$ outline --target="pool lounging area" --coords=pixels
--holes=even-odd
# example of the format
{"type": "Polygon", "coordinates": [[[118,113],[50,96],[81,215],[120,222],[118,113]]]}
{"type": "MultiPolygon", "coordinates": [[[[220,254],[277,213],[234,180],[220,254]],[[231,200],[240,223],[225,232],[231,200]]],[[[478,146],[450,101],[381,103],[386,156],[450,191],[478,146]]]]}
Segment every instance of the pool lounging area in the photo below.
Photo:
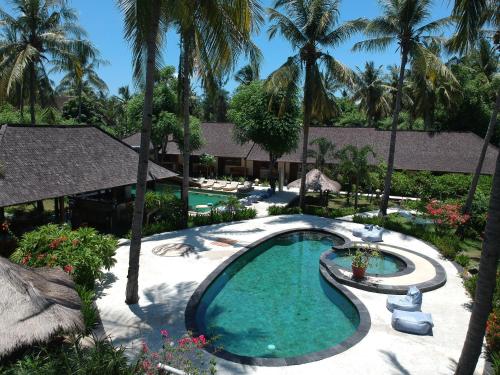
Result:
{"type": "Polygon", "coordinates": [[[305,363],[323,357],[328,357],[346,349],[350,345],[338,346],[349,338],[351,346],[365,335],[370,325],[370,319],[365,307],[352,295],[343,288],[336,287],[322,275],[318,266],[320,254],[334,245],[344,243],[344,239],[331,233],[320,231],[301,230],[283,233],[260,241],[239,252],[218,267],[199,287],[188,304],[186,311],[186,323],[189,330],[215,339],[211,352],[220,357],[246,364],[270,366],[305,363]]]}
{"type": "MultiPolygon", "coordinates": [[[[300,250],[293,250],[298,245],[279,237],[286,232],[308,230],[320,230],[346,238],[345,248],[358,240],[351,232],[358,224],[305,215],[291,215],[255,219],[243,222],[196,228],[157,235],[144,239],[140,267],[149,271],[141,273],[139,283],[141,287],[139,304],[129,308],[122,303],[128,263],[128,247],[125,242],[117,251],[117,263],[107,275],[109,279],[97,300],[103,324],[103,334],[112,335],[115,345],[125,345],[128,352],[139,351],[143,337],[153,349],[161,344],[159,329],[168,329],[173,336],[182,336],[191,326],[188,318],[191,301],[196,298],[208,300],[208,318],[201,321],[216,323],[214,327],[229,328],[239,334],[222,339],[225,353],[238,353],[233,357],[216,354],[218,374],[233,374],[296,375],[308,373],[322,374],[358,372],[380,374],[449,374],[453,361],[458,359],[470,314],[466,307],[469,302],[456,269],[450,261],[442,260],[436,250],[419,240],[390,231],[385,232],[381,250],[403,256],[415,265],[415,271],[403,275],[384,277],[396,284],[431,279],[438,276],[433,265],[438,264],[445,276],[446,284],[425,292],[423,310],[432,313],[434,323],[433,336],[415,336],[395,331],[391,326],[391,316],[385,307],[387,295],[340,283],[321,262],[321,256],[331,251],[327,235],[302,241],[298,233],[290,237],[309,244],[300,250]],[[257,296],[272,277],[287,279],[288,274],[277,271],[286,261],[272,255],[274,250],[304,253],[308,245],[316,252],[316,269],[301,257],[304,268],[295,268],[295,273],[303,272],[300,282],[305,285],[328,286],[327,290],[338,290],[354,304],[360,313],[356,332],[364,322],[370,322],[363,335],[349,334],[343,325],[345,340],[341,339],[342,331],[320,324],[331,317],[323,317],[324,311],[309,316],[304,325],[312,337],[318,332],[318,340],[313,341],[319,351],[309,352],[307,338],[303,339],[304,345],[295,345],[289,353],[284,345],[268,339],[274,334],[269,329],[275,322],[261,322],[258,317],[263,305],[252,307],[252,298],[257,296]],[[172,256],[165,256],[152,249],[169,244],[184,244],[195,251],[176,256],[177,247],[168,250],[172,256]],[[222,285],[214,286],[214,296],[203,293],[224,270],[231,271],[229,281],[220,279],[222,285]],[[248,309],[251,313],[244,326],[233,323],[233,318],[248,309]],[[244,293],[237,304],[226,304],[225,297],[235,293],[244,293]],[[246,273],[245,268],[251,267],[254,259],[263,273],[246,273]],[[245,253],[252,259],[241,258],[242,263],[232,270],[227,267],[245,253]],[[258,360],[249,362],[236,360],[239,354],[250,354],[249,358],[258,360]],[[254,327],[261,327],[269,335],[261,339],[254,327]],[[244,284],[255,289],[255,295],[240,289],[244,284]],[[231,308],[223,314],[215,314],[219,306],[231,308]],[[277,259],[279,264],[274,268],[266,264],[277,259]],[[262,256],[269,259],[261,265],[257,258],[262,256]],[[370,319],[363,319],[363,306],[370,319]],[[428,359],[428,361],[414,361],[415,357],[428,359]],[[455,312],[451,318],[448,312],[451,308],[455,312]],[[238,330],[250,333],[241,335],[238,330]]],[[[293,315],[294,320],[286,325],[297,327],[300,311],[290,303],[285,307],[279,307],[293,315]]],[[[336,308],[332,300],[327,298],[326,313],[335,314],[336,308]]],[[[281,301],[273,297],[265,307],[270,310],[281,301]]],[[[203,356],[204,361],[215,357],[207,351],[203,356]]],[[[302,335],[291,330],[288,338],[302,335]]],[[[290,287],[290,292],[307,290],[290,287]]],[[[485,363],[481,358],[477,374],[485,363]]],[[[272,293],[273,289],[268,287],[266,293],[272,293]]],[[[374,281],[384,278],[373,277],[374,281]]]]}

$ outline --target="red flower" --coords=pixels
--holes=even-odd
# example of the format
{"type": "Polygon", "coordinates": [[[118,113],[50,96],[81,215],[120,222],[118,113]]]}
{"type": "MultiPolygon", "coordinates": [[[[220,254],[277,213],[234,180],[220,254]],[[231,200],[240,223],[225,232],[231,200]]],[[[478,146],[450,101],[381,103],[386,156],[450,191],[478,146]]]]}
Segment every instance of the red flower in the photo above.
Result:
{"type": "Polygon", "coordinates": [[[74,239],[73,241],[72,239],[72,245],[75,247],[79,245],[80,241],[78,239],[74,239]]]}
{"type": "Polygon", "coordinates": [[[69,265],[64,266],[63,269],[63,270],[69,274],[74,270],[74,267],[73,266],[68,264],[69,265]]]}
{"type": "Polygon", "coordinates": [[[169,334],[167,330],[166,329],[162,329],[161,331],[160,329],[160,333],[162,337],[168,337],[169,334]]]}

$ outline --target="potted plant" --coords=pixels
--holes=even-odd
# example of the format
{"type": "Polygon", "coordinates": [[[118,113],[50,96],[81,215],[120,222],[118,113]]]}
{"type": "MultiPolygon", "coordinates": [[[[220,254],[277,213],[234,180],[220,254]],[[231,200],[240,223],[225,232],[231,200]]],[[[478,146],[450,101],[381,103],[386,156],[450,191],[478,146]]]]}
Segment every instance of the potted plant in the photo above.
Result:
{"type": "Polygon", "coordinates": [[[365,277],[365,273],[369,263],[369,261],[372,257],[376,257],[381,256],[377,248],[372,248],[369,246],[366,247],[358,247],[355,252],[353,256],[351,267],[352,269],[353,279],[360,280],[365,277]]]}

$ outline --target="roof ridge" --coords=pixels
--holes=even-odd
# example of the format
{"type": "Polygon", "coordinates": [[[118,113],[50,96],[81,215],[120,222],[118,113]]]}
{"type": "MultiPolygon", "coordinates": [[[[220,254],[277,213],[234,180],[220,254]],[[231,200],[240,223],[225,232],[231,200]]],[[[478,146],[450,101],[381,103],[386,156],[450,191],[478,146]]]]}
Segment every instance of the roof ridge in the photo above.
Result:
{"type": "Polygon", "coordinates": [[[30,124],[8,123],[9,124],[4,124],[9,127],[24,128],[98,128],[98,126],[97,125],[85,124],[72,125],[58,124],[34,124],[36,125],[30,124]]]}

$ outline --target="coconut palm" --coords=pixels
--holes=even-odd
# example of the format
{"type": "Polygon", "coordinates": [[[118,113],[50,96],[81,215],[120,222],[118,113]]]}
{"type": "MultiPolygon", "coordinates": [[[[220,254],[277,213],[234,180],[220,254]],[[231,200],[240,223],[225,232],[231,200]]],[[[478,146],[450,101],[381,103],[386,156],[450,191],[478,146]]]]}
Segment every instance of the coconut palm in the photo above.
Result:
{"type": "MultiPolygon", "coordinates": [[[[488,216],[480,261],[477,283],[471,317],[465,341],[456,371],[456,375],[468,375],[473,374],[479,357],[481,353],[488,316],[491,311],[493,295],[495,289],[497,269],[500,250],[498,245],[500,241],[500,155],[497,161],[489,207],[488,216]]],[[[498,2],[494,0],[455,0],[453,13],[458,19],[456,33],[451,42],[451,48],[463,52],[473,49],[477,44],[479,36],[488,35],[493,36],[494,43],[498,49],[500,45],[500,19],[498,11],[498,2]],[[484,27],[493,27],[493,31],[482,33],[484,27]]],[[[500,90],[496,91],[496,102],[493,108],[487,132],[474,176],[471,185],[463,212],[469,212],[482,168],[483,161],[496,124],[500,105],[500,90]]]]}
{"type": "MultiPolygon", "coordinates": [[[[497,89],[496,96],[496,102],[494,105],[485,137],[474,175],[468,193],[465,204],[462,209],[463,214],[470,214],[473,201],[482,169],[486,153],[495,130],[498,115],[500,108],[500,90],[497,89]]],[[[492,81],[494,76],[498,71],[498,55],[497,53],[484,38],[479,39],[476,47],[471,52],[471,56],[479,71],[483,73],[488,81],[492,81]]]]}
{"type": "Polygon", "coordinates": [[[317,146],[317,149],[308,149],[308,157],[315,158],[315,168],[323,172],[325,171],[325,168],[328,162],[335,158],[335,145],[325,137],[321,137],[311,141],[310,144],[312,146],[317,146]]]}
{"type": "Polygon", "coordinates": [[[180,34],[181,50],[179,68],[179,100],[184,130],[184,142],[180,145],[183,153],[183,178],[181,196],[183,204],[183,222],[187,227],[188,211],[189,164],[191,150],[190,139],[190,112],[191,78],[196,72],[207,92],[217,92],[217,77],[222,77],[232,70],[240,55],[245,52],[256,64],[260,57],[258,49],[251,41],[251,35],[262,21],[260,4],[252,0],[228,1],[219,2],[194,0],[179,1],[171,0],[169,4],[169,15],[176,25],[180,34]]]}
{"type": "Polygon", "coordinates": [[[451,22],[451,18],[445,18],[425,23],[430,16],[430,8],[431,0],[379,0],[383,10],[383,15],[372,20],[368,23],[364,31],[371,39],[359,42],[354,45],[353,50],[385,50],[395,42],[398,46],[401,57],[396,98],[392,121],[390,145],[387,166],[387,173],[385,178],[384,191],[380,206],[380,214],[386,217],[391,185],[392,174],[394,169],[394,159],[397,128],[401,107],[406,65],[410,59],[413,64],[430,65],[439,65],[439,58],[426,48],[422,42],[435,39],[430,35],[451,22]]]}
{"type": "Polygon", "coordinates": [[[240,84],[247,85],[254,81],[259,79],[259,66],[254,66],[251,64],[249,64],[242,67],[242,68],[237,71],[234,77],[235,81],[239,82],[240,84]]]}
{"type": "Polygon", "coordinates": [[[107,92],[108,88],[105,82],[99,76],[96,70],[99,66],[109,64],[109,62],[100,58],[100,53],[89,41],[84,41],[76,46],[76,50],[69,55],[69,58],[56,60],[52,71],[61,72],[68,72],[62,77],[57,89],[61,91],[75,91],[78,99],[78,121],[81,122],[82,104],[82,98],[84,86],[89,89],[94,89],[98,92],[107,92]]]}
{"type": "MultiPolygon", "coordinates": [[[[412,65],[409,75],[409,80],[407,88],[412,98],[412,107],[416,110],[416,114],[423,117],[425,130],[432,130],[434,125],[434,115],[436,106],[438,102],[442,103],[445,108],[451,109],[455,101],[460,95],[460,86],[457,80],[449,68],[443,63],[436,61],[432,64],[428,64],[424,59],[421,63],[416,63],[412,65]]],[[[423,43],[435,56],[441,55],[441,47],[437,42],[423,43]]]]}
{"type": "Polygon", "coordinates": [[[55,59],[67,59],[69,55],[85,32],[76,24],[77,16],[73,9],[69,8],[65,0],[49,0],[45,1],[31,0],[12,0],[12,5],[18,16],[12,16],[0,9],[0,21],[3,27],[13,30],[20,36],[16,41],[7,39],[0,42],[0,73],[4,78],[3,94],[9,94],[16,84],[22,82],[24,77],[28,76],[31,124],[35,124],[36,81],[37,69],[45,72],[45,63],[55,59]]]}
{"type": "Polygon", "coordinates": [[[124,37],[132,45],[134,78],[139,81],[144,79],[143,69],[145,69],[145,79],[144,102],[142,122],[141,139],[137,177],[136,194],[131,230],[131,239],[126,291],[126,304],[136,304],[139,298],[138,290],[139,261],[140,255],[145,196],[147,179],[152,120],[154,76],[159,59],[159,50],[162,44],[166,28],[165,18],[161,17],[164,11],[165,2],[160,0],[119,0],[118,4],[123,14],[124,20],[124,37]]]}
{"type": "Polygon", "coordinates": [[[268,77],[266,85],[270,90],[297,90],[303,80],[304,105],[303,124],[302,169],[299,203],[302,210],[305,205],[307,158],[309,127],[313,118],[319,121],[329,120],[337,114],[337,108],[333,99],[325,89],[321,67],[339,82],[353,86],[353,72],[338,61],[331,55],[322,49],[335,47],[352,36],[356,32],[365,26],[365,22],[362,18],[346,22],[338,27],[339,7],[339,0],[276,0],[273,9],[268,9],[271,25],[269,29],[269,35],[270,39],[279,33],[290,42],[296,54],[289,57],[285,63],[268,77]]]}
{"type": "Polygon", "coordinates": [[[390,111],[390,101],[388,98],[387,94],[390,89],[388,86],[383,83],[382,72],[382,66],[376,68],[374,62],[372,61],[366,62],[364,71],[357,68],[358,72],[355,76],[355,90],[353,95],[353,99],[359,102],[360,107],[365,111],[368,122],[368,127],[372,127],[390,111]]]}
{"type": "Polygon", "coordinates": [[[366,146],[359,148],[353,145],[348,145],[338,152],[339,164],[339,172],[348,180],[349,190],[350,190],[353,183],[355,184],[355,209],[358,209],[358,196],[360,184],[369,178],[369,171],[368,158],[371,154],[374,158],[375,154],[371,146],[366,146]]]}

